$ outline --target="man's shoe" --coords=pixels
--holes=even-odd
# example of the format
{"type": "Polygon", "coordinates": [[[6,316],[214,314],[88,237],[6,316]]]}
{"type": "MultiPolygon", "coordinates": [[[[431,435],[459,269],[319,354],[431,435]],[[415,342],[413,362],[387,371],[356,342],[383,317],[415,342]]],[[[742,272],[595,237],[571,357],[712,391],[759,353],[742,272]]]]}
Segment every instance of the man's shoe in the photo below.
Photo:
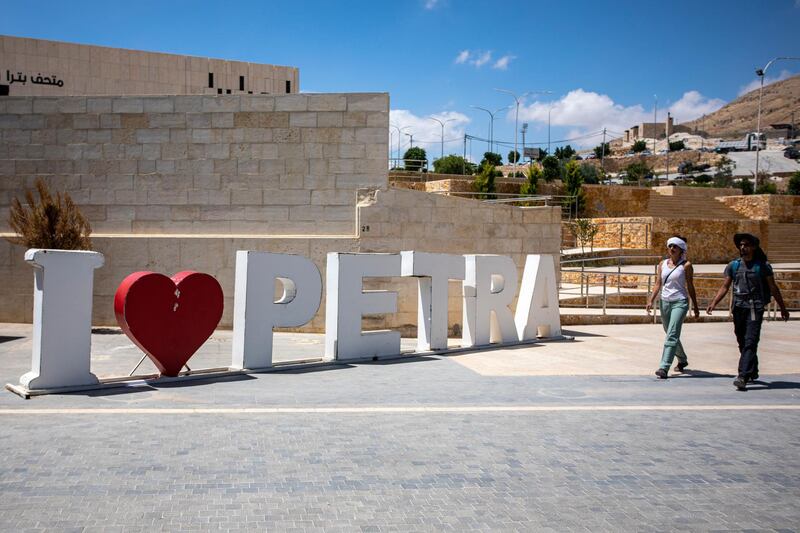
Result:
{"type": "Polygon", "coordinates": [[[684,369],[688,366],[688,361],[686,362],[680,362],[676,365],[675,370],[676,371],[680,373],[683,373],[684,369]]]}
{"type": "Polygon", "coordinates": [[[660,379],[667,379],[668,375],[667,376],[667,372],[665,369],[659,368],[659,369],[655,371],[655,375],[660,379]]]}
{"type": "Polygon", "coordinates": [[[759,376],[758,372],[756,372],[750,375],[749,381],[753,382],[757,380],[759,377],[759,376]]]}
{"type": "Polygon", "coordinates": [[[746,390],[746,386],[747,378],[743,376],[739,376],[733,381],[733,385],[740,391],[744,391],[746,390]]]}

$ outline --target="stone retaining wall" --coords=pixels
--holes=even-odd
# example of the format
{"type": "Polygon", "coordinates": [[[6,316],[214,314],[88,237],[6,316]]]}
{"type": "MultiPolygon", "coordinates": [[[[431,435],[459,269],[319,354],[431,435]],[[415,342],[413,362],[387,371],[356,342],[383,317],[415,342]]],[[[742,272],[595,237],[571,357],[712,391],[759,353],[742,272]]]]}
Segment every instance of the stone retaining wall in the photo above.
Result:
{"type": "Polygon", "coordinates": [[[728,196],[717,199],[727,206],[747,217],[754,220],[766,220],[781,223],[800,223],[800,196],[790,195],[748,195],[746,196],[728,196]]]}

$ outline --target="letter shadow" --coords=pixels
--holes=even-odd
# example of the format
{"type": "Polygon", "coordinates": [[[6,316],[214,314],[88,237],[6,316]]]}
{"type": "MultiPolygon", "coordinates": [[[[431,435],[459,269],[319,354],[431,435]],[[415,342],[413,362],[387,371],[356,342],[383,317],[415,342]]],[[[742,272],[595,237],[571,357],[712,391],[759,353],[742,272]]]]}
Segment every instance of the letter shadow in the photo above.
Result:
{"type": "Polygon", "coordinates": [[[3,343],[21,339],[26,338],[23,336],[0,336],[0,344],[3,343]]]}

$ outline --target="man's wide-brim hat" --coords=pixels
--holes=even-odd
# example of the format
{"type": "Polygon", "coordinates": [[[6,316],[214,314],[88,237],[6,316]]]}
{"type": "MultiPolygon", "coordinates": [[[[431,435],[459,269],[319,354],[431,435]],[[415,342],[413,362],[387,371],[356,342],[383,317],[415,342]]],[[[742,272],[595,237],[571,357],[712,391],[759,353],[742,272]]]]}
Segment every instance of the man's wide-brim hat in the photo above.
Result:
{"type": "Polygon", "coordinates": [[[759,238],[751,234],[747,233],[738,233],[734,235],[733,240],[736,246],[739,247],[742,240],[747,240],[755,247],[760,247],[760,242],[759,238]]]}

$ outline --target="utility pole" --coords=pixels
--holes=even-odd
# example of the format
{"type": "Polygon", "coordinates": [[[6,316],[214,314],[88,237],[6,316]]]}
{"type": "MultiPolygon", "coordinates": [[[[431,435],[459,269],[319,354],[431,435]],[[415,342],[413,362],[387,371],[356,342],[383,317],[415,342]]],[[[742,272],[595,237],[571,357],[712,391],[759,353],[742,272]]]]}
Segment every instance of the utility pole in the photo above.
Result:
{"type": "Polygon", "coordinates": [[[701,152],[703,151],[704,147],[704,136],[705,132],[704,127],[705,114],[703,114],[701,120],[701,152]]]}
{"type": "Polygon", "coordinates": [[[440,158],[443,158],[444,135],[444,130],[445,124],[451,121],[452,121],[456,120],[452,118],[451,119],[447,119],[443,121],[434,117],[427,117],[435,121],[441,125],[441,153],[440,158]]]}
{"type": "Polygon", "coordinates": [[[528,123],[523,123],[521,132],[522,134],[522,149],[523,147],[522,153],[522,157],[524,161],[525,147],[526,144],[525,140],[526,132],[528,127],[528,123]]]}
{"type": "Polygon", "coordinates": [[[464,134],[463,147],[462,169],[462,175],[466,174],[465,168],[466,162],[467,138],[467,134],[466,133],[464,134]]]}
{"type": "Polygon", "coordinates": [[[653,139],[654,143],[653,148],[653,155],[657,154],[656,153],[656,144],[657,140],[656,136],[657,110],[658,100],[657,95],[654,94],[654,111],[653,134],[654,132],[653,139]]]}
{"type": "Polygon", "coordinates": [[[666,177],[667,183],[669,180],[669,154],[670,156],[669,136],[670,130],[669,132],[670,111],[667,115],[666,128],[666,132],[665,130],[667,144],[666,153],[666,177]]]}
{"type": "Polygon", "coordinates": [[[605,176],[604,163],[604,157],[606,146],[605,147],[606,141],[605,143],[606,135],[606,129],[604,126],[603,133],[603,140],[601,146],[601,169],[604,177],[605,176]]]}

